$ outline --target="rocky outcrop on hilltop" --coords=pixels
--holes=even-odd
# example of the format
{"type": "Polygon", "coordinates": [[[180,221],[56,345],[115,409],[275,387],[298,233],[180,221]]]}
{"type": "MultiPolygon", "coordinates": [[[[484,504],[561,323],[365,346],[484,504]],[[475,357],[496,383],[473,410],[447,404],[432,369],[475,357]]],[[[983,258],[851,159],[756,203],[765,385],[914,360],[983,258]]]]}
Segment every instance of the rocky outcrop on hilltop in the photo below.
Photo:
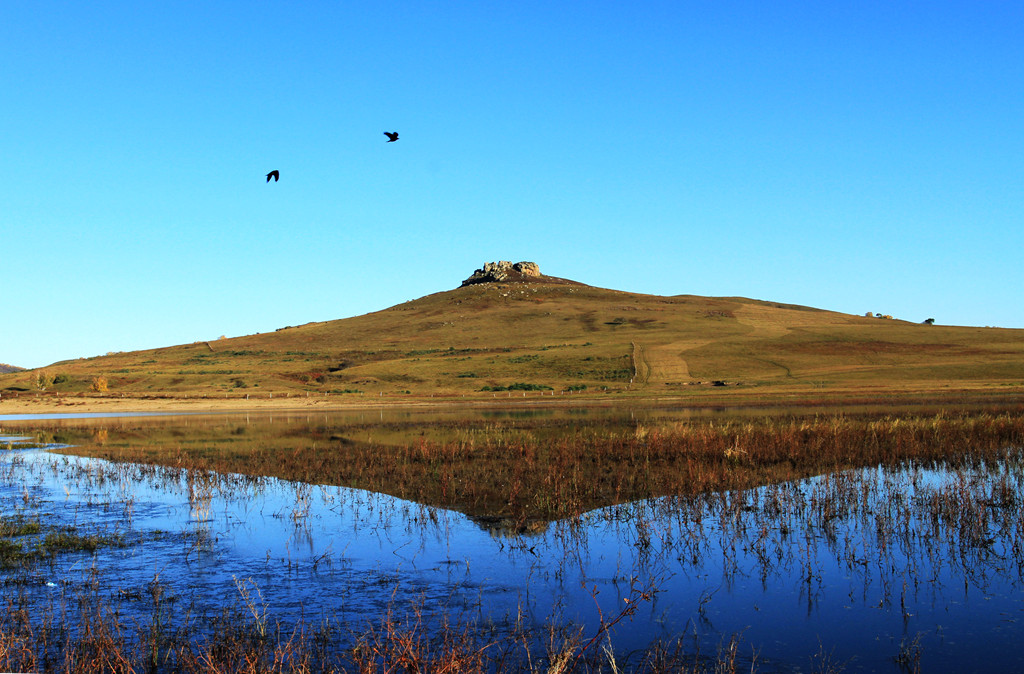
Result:
{"type": "Polygon", "coordinates": [[[462,286],[481,283],[519,281],[539,278],[542,276],[537,263],[525,261],[514,263],[508,261],[486,262],[482,268],[477,270],[467,279],[462,282],[462,286]]]}

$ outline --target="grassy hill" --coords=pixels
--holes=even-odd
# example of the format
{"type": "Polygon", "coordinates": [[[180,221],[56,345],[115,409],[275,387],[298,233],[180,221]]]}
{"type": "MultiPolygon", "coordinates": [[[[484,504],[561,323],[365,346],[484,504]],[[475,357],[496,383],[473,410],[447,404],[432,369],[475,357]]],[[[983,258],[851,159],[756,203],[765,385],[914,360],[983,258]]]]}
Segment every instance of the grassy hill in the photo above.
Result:
{"type": "Polygon", "coordinates": [[[25,369],[23,368],[2,363],[0,363],[0,374],[23,371],[21,370],[25,369]]]}
{"type": "Polygon", "coordinates": [[[0,390],[89,391],[106,386],[108,394],[303,395],[395,396],[464,395],[489,399],[512,385],[514,391],[608,391],[624,395],[738,393],[773,395],[782,392],[921,392],[951,390],[1024,390],[1024,330],[936,326],[860,316],[736,297],[654,296],[597,288],[564,279],[545,277],[477,284],[438,293],[359,317],[279,329],[275,332],[55,363],[43,369],[0,375],[0,390]]]}

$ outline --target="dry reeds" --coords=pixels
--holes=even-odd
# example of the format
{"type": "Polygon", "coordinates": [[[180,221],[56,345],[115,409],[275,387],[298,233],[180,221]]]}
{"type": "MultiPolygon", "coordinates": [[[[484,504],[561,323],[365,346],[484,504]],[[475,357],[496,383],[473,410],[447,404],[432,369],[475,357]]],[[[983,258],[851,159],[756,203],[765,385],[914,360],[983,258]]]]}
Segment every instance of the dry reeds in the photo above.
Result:
{"type": "Polygon", "coordinates": [[[925,416],[856,417],[852,416],[779,417],[689,422],[657,427],[638,424],[626,429],[598,425],[578,429],[564,422],[514,434],[498,429],[463,434],[457,440],[435,441],[421,437],[407,443],[387,444],[350,440],[322,432],[289,438],[289,447],[277,448],[257,437],[244,446],[212,451],[169,441],[161,445],[85,446],[71,451],[113,460],[156,464],[192,470],[274,477],[301,482],[355,487],[460,511],[472,516],[524,523],[570,518],[597,507],[665,495],[686,495],[750,487],[865,466],[920,462],[969,462],[982,460],[1001,448],[1024,445],[1024,415],[1015,410],[998,413],[943,413],[925,416]]]}

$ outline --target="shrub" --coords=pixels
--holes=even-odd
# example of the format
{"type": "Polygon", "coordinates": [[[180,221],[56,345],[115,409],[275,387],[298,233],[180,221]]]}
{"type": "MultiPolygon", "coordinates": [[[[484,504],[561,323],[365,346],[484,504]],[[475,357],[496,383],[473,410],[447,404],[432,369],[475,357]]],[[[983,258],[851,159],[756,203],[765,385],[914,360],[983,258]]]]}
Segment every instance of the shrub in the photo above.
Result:
{"type": "Polygon", "coordinates": [[[527,383],[514,383],[507,386],[484,386],[479,390],[484,391],[529,391],[554,390],[550,386],[527,383]]]}
{"type": "Polygon", "coordinates": [[[101,376],[97,376],[92,378],[91,383],[91,387],[93,391],[101,393],[108,391],[108,381],[105,377],[101,376]]]}

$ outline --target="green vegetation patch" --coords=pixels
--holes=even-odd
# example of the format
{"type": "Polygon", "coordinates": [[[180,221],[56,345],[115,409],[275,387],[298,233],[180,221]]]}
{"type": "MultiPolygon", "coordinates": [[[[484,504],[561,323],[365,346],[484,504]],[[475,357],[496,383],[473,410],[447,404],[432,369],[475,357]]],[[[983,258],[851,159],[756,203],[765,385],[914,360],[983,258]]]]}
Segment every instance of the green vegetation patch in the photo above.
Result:
{"type": "Polygon", "coordinates": [[[501,391],[530,391],[553,390],[553,388],[549,386],[531,383],[523,383],[519,382],[504,386],[484,386],[479,390],[484,391],[490,391],[494,392],[501,391]]]}
{"type": "Polygon", "coordinates": [[[60,554],[74,552],[93,552],[102,547],[124,547],[126,544],[123,535],[106,535],[97,533],[81,534],[76,527],[44,527],[38,517],[29,517],[19,513],[12,516],[0,516],[0,568],[8,568],[55,557],[60,554]]]}
{"type": "Polygon", "coordinates": [[[38,518],[28,518],[19,513],[12,516],[0,516],[0,538],[7,539],[21,536],[39,534],[41,527],[38,518]]]}

